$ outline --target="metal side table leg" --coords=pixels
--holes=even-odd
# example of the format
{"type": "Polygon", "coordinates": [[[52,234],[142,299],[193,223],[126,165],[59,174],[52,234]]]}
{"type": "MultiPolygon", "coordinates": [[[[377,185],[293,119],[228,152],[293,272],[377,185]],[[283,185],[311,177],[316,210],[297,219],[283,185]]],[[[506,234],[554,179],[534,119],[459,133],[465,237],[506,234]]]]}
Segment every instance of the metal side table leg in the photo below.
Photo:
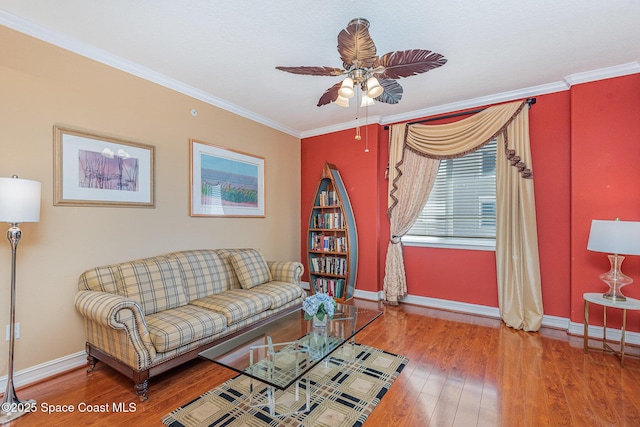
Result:
{"type": "Polygon", "coordinates": [[[624,365],[625,343],[626,320],[626,314],[627,310],[623,308],[623,320],[621,332],[621,340],[620,344],[621,346],[620,350],[621,354],[620,353],[621,358],[620,359],[621,367],[625,366],[624,365]]]}
{"type": "Polygon", "coordinates": [[[589,309],[589,303],[585,298],[584,303],[584,320],[583,347],[583,351],[585,354],[588,353],[588,331],[589,309]]]}
{"type": "Polygon", "coordinates": [[[606,350],[607,348],[607,307],[603,305],[603,350],[606,350]]]}

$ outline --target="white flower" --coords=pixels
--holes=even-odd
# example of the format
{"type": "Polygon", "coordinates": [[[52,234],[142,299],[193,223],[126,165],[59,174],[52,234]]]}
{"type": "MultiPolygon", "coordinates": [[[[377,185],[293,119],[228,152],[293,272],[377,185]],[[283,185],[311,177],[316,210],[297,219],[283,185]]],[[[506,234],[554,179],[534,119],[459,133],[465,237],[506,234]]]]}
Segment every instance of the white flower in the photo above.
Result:
{"type": "Polygon", "coordinates": [[[303,309],[305,313],[305,318],[309,319],[315,316],[322,321],[325,315],[331,318],[334,316],[336,305],[335,300],[327,294],[323,293],[317,293],[305,299],[303,303],[303,309]]]}

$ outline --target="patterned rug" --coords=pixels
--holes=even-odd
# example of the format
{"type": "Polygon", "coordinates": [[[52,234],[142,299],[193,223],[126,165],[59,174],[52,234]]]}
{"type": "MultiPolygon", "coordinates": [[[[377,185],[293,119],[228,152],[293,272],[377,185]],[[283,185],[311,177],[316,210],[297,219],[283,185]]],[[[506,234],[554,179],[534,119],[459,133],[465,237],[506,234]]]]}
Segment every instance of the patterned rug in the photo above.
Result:
{"type": "MultiPolygon", "coordinates": [[[[222,426],[229,427],[249,426],[253,427],[276,426],[361,426],[408,362],[407,358],[360,344],[356,344],[337,351],[339,357],[331,357],[327,366],[322,362],[309,373],[309,382],[311,389],[310,412],[292,415],[271,417],[267,407],[257,408],[249,406],[249,390],[250,378],[240,375],[166,415],[161,422],[170,427],[222,426]]],[[[276,414],[294,412],[305,403],[305,389],[300,391],[301,401],[276,405],[276,414]]],[[[278,400],[289,401],[293,393],[281,392],[278,400]]],[[[258,393],[266,394],[266,387],[258,393]]]]}

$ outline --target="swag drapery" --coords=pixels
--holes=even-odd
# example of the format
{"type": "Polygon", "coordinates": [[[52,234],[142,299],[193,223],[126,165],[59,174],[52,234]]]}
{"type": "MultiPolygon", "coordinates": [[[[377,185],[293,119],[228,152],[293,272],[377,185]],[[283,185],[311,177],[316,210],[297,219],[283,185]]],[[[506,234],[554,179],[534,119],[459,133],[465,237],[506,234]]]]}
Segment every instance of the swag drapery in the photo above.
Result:
{"type": "Polygon", "coordinates": [[[441,159],[456,158],[477,150],[497,137],[496,198],[496,259],[500,316],[509,327],[536,332],[541,326],[543,314],[534,197],[529,140],[528,109],[524,101],[493,106],[465,119],[453,123],[437,125],[405,124],[393,125],[390,134],[389,190],[388,211],[391,238],[388,246],[385,270],[384,286],[385,302],[395,306],[407,293],[401,238],[414,223],[428,199],[441,159]]]}

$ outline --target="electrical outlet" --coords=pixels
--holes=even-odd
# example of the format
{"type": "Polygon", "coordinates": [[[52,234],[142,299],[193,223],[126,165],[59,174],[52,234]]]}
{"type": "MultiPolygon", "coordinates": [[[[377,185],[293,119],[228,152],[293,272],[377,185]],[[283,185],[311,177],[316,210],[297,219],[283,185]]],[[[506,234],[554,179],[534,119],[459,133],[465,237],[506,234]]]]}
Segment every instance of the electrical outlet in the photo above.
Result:
{"type": "MultiPolygon", "coordinates": [[[[15,323],[14,328],[14,339],[19,339],[20,337],[20,323],[15,323]]],[[[10,325],[6,325],[6,341],[9,341],[10,337],[10,325]]]]}

